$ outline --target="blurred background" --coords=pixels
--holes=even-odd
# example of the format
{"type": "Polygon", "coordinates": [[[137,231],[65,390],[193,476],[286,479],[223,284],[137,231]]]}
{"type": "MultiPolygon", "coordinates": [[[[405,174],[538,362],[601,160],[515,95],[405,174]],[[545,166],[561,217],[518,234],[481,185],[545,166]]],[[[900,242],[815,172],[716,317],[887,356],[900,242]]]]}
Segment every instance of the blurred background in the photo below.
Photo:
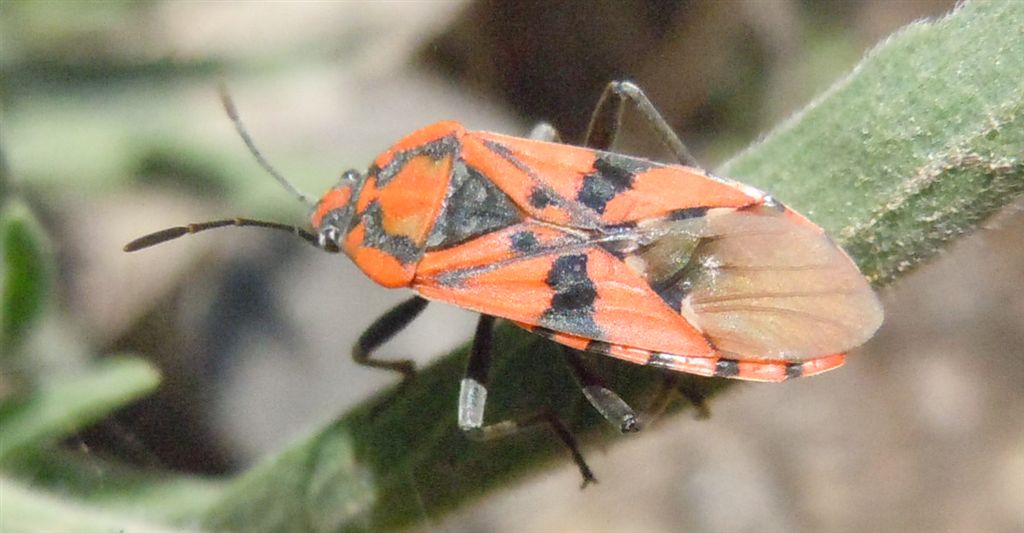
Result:
{"type": "MultiPolygon", "coordinates": [[[[406,293],[377,288],[342,257],[321,255],[297,239],[258,230],[224,230],[127,256],[120,248],[132,238],[170,225],[238,215],[305,224],[305,209],[257,167],[222,112],[215,87],[223,78],[261,151],[286,175],[314,196],[330,187],[345,168],[364,169],[376,154],[410,131],[438,120],[455,119],[472,128],[524,135],[537,120],[549,120],[570,140],[579,139],[602,87],[611,79],[637,80],[706,167],[713,168],[828,87],[880,39],[913,20],[942,15],[955,5],[952,0],[742,0],[511,2],[487,0],[442,2],[5,2],[0,5],[0,150],[6,170],[0,192],[21,196],[44,223],[58,267],[47,313],[24,349],[37,369],[67,371],[102,353],[141,353],[161,369],[165,379],[156,394],[74,436],[67,446],[149,467],[208,475],[238,472],[337,416],[395,378],[354,365],[347,354],[358,333],[406,293]]],[[[880,333],[838,372],[782,385],[740,385],[712,402],[710,421],[675,417],[587,456],[601,483],[582,492],[576,490],[578,473],[567,463],[432,525],[447,531],[1014,531],[1024,527],[1024,290],[1024,219],[1018,207],[882,293],[888,318],[880,333]]],[[[424,362],[471,338],[473,315],[438,304],[381,352],[424,362]]],[[[659,158],[648,132],[631,124],[619,149],[659,158]]]]}

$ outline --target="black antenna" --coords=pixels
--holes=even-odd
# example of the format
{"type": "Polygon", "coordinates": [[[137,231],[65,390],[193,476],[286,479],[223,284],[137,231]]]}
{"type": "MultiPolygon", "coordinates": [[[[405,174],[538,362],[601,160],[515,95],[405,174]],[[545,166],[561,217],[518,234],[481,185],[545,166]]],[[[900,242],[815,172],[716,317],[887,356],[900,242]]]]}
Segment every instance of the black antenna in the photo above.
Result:
{"type": "MultiPolygon", "coordinates": [[[[244,218],[232,218],[191,224],[167,228],[144,236],[127,243],[122,250],[132,252],[151,247],[174,239],[208,230],[226,227],[260,227],[286,231],[296,235],[318,248],[331,252],[339,252],[338,246],[329,241],[321,244],[317,236],[298,226],[244,218]]],[[[312,208],[316,208],[316,201],[300,191],[271,166],[256,147],[251,137],[238,116],[237,110],[224,84],[220,83],[219,90],[221,100],[228,115],[245,144],[260,165],[265,170],[286,189],[312,208]]]]}
{"type": "Polygon", "coordinates": [[[238,227],[253,226],[287,231],[296,235],[305,240],[314,246],[319,248],[318,237],[300,227],[272,222],[241,218],[233,218],[185,225],[168,228],[149,234],[134,240],[124,246],[123,251],[128,252],[133,252],[185,236],[212,229],[234,226],[238,227]]]}
{"type": "Polygon", "coordinates": [[[278,172],[264,157],[258,149],[239,117],[237,110],[225,84],[221,82],[218,86],[219,94],[226,112],[234,125],[237,132],[260,166],[266,171],[287,190],[297,197],[310,208],[314,208],[317,202],[314,198],[302,192],[278,172]]]}

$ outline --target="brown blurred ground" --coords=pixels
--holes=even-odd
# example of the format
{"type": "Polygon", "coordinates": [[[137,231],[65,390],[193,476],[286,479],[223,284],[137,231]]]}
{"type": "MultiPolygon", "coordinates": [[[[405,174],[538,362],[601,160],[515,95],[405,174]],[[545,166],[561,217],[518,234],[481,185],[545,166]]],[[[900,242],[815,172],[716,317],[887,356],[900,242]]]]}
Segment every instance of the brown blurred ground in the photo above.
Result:
{"type": "MultiPolygon", "coordinates": [[[[583,129],[591,105],[610,78],[638,80],[707,165],[712,166],[795,110],[853,64],[866,48],[903,24],[950,9],[952,1],[834,2],[688,0],[683,2],[515,2],[287,5],[158,3],[123,14],[132,24],[86,26],[88,40],[49,41],[26,30],[21,62],[46,53],[60,55],[66,70],[76,73],[102,59],[105,74],[83,87],[60,88],[59,76],[22,74],[28,88],[52,82],[61,105],[99,104],[139,142],[129,164],[108,166],[133,177],[94,187],[49,176],[26,142],[33,130],[5,127],[11,169],[46,216],[61,257],[65,324],[93,347],[136,350],[151,356],[166,370],[167,382],[158,396],[81,436],[86,444],[109,446],[136,461],[190,471],[221,472],[241,468],[333,417],[391,379],[350,363],[347,350],[362,328],[405,294],[380,290],[340,258],[324,257],[285,237],[227,232],[133,256],[119,254],[119,245],[143,232],[188,220],[261,211],[274,219],[299,220],[302,214],[252,165],[216,105],[213,73],[223,72],[254,135],[269,158],[312,191],[322,190],[347,166],[363,167],[380,150],[411,129],[450,117],[474,127],[519,134],[544,117],[573,138],[583,129]],[[230,155],[239,174],[222,183],[174,158],[196,153],[230,155]],[[111,74],[121,64],[164,64],[168,58],[197,72],[121,79],[111,74]]],[[[570,465],[492,498],[433,527],[450,531],[1008,531],[1024,529],[1024,290],[1024,218],[1018,208],[883,293],[888,317],[881,333],[836,373],[782,385],[745,385],[714,401],[709,422],[675,417],[608,450],[588,451],[601,484],[580,493],[570,465]]],[[[471,315],[438,305],[384,351],[425,361],[471,336],[471,315]]],[[[20,125],[52,101],[8,86],[7,108],[20,125]]],[[[646,133],[633,128],[624,148],[648,153],[646,133]]],[[[65,137],[52,134],[53,152],[65,137]]]]}

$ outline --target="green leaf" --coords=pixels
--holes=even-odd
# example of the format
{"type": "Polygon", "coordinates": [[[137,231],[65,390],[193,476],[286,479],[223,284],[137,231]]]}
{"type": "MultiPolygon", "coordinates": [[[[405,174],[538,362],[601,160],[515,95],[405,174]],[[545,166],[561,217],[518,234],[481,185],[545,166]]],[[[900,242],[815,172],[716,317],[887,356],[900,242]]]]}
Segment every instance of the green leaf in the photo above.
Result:
{"type": "Polygon", "coordinates": [[[41,227],[24,203],[12,200],[0,207],[0,251],[3,268],[0,272],[0,357],[0,365],[9,368],[12,364],[10,357],[14,357],[25,336],[41,314],[50,282],[50,260],[47,240],[41,227]]]}
{"type": "MultiPolygon", "coordinates": [[[[899,32],[869,54],[857,68],[779,130],[733,159],[723,172],[767,189],[838,236],[875,285],[886,285],[1024,193],[1024,83],[1024,2],[973,2],[937,22],[915,24],[899,32]]],[[[387,530],[435,520],[447,512],[552,462],[567,463],[568,455],[555,438],[529,433],[498,442],[476,443],[462,437],[454,421],[457,388],[466,354],[464,347],[423,371],[409,386],[373,398],[326,428],[238,479],[205,518],[205,524],[215,530],[278,531],[387,530]]],[[[510,327],[499,328],[495,343],[501,355],[492,373],[494,383],[488,405],[489,421],[532,411],[548,400],[586,444],[620,440],[585,403],[550,344],[510,327]]],[[[660,386],[655,372],[606,358],[595,358],[615,389],[635,405],[644,406],[660,386]]],[[[698,401],[736,382],[680,376],[685,395],[698,401]]]]}
{"type": "MultiPolygon", "coordinates": [[[[127,517],[138,517],[163,523],[190,525],[216,498],[222,488],[222,481],[129,466],[98,455],[87,449],[34,449],[29,453],[21,454],[16,462],[9,462],[4,465],[4,474],[30,486],[36,491],[46,492],[73,500],[84,506],[127,517]]],[[[41,526],[27,529],[40,530],[41,526]]]]}
{"type": "Polygon", "coordinates": [[[16,458],[19,453],[32,450],[48,441],[70,434],[100,419],[112,411],[152,392],[159,383],[159,372],[140,358],[110,357],[97,362],[76,375],[41,383],[26,397],[10,400],[0,405],[0,465],[16,458]]]}
{"type": "Polygon", "coordinates": [[[912,24],[870,53],[856,69],[762,143],[751,148],[725,166],[722,173],[765,188],[837,236],[875,285],[884,285],[938,252],[945,243],[976,228],[980,222],[1024,192],[1024,85],[1020,82],[1024,67],[1024,4],[1017,2],[997,3],[975,2],[939,22],[912,24]]]}
{"type": "Polygon", "coordinates": [[[0,527],[5,531],[128,531],[142,533],[149,533],[179,531],[165,526],[151,524],[134,518],[128,518],[121,514],[109,512],[36,490],[11,479],[0,477],[0,518],[0,527]]]}

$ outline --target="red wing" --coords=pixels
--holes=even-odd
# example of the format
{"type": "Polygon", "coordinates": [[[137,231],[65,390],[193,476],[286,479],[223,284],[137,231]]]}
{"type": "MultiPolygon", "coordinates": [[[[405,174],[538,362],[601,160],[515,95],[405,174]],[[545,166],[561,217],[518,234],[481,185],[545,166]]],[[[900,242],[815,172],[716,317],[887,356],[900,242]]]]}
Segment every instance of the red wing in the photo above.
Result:
{"type": "Polygon", "coordinates": [[[663,165],[642,159],[567,145],[537,141],[481,132],[470,132],[463,137],[462,156],[467,165],[476,168],[513,199],[516,204],[533,218],[555,224],[587,229],[667,216],[685,210],[748,206],[759,202],[762,196],[756,190],[710,176],[698,169],[672,165],[663,165]]]}
{"type": "Polygon", "coordinates": [[[688,220],[656,222],[642,229],[651,242],[625,261],[644,276],[661,296],[697,326],[724,356],[747,361],[783,360],[802,361],[848,350],[865,342],[881,324],[882,310],[877,297],[850,258],[818,228],[798,217],[766,208],[742,210],[715,210],[702,217],[688,220]]]}
{"type": "Polygon", "coordinates": [[[479,312],[602,342],[648,350],[710,357],[713,352],[703,336],[680,315],[666,305],[642,278],[620,260],[584,238],[533,222],[524,222],[445,250],[427,253],[419,265],[413,287],[424,297],[444,301],[479,312]]]}

